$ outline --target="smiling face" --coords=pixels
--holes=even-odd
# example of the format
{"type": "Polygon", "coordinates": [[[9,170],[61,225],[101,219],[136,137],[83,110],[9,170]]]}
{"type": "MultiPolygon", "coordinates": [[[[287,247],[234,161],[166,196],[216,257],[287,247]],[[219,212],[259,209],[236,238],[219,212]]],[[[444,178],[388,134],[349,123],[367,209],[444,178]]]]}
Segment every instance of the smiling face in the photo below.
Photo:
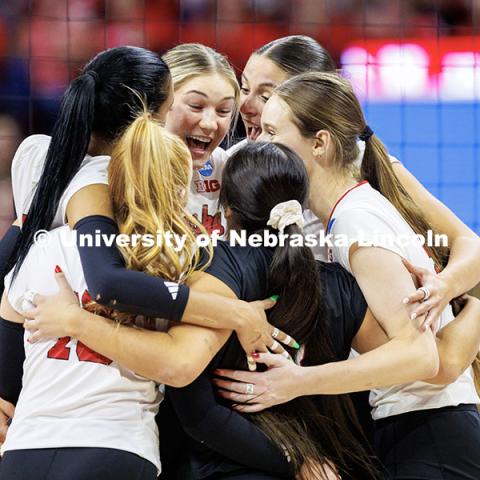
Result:
{"type": "Polygon", "coordinates": [[[293,120],[293,115],[287,103],[281,99],[278,95],[273,94],[264,107],[261,119],[261,124],[262,132],[257,141],[280,143],[292,149],[303,161],[310,176],[313,167],[314,159],[313,151],[315,144],[315,137],[304,137],[293,120]]]}
{"type": "Polygon", "coordinates": [[[248,140],[255,141],[261,132],[261,125],[260,121],[263,109],[274,88],[289,78],[288,74],[280,68],[271,60],[265,56],[253,54],[248,61],[242,74],[240,104],[240,111],[246,130],[248,140]]]}
{"type": "Polygon", "coordinates": [[[175,96],[173,104],[167,116],[166,126],[168,130],[181,138],[187,145],[192,156],[194,169],[200,169],[205,163],[224,138],[229,129],[235,108],[235,91],[230,82],[220,74],[215,73],[206,75],[202,74],[188,80],[175,89],[175,96]]]}

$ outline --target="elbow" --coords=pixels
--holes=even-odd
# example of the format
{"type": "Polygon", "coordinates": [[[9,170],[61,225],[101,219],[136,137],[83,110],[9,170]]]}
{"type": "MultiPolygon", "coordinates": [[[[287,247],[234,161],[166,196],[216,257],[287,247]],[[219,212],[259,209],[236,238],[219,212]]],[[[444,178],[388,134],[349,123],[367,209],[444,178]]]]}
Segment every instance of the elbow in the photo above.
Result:
{"type": "Polygon", "coordinates": [[[194,365],[191,362],[178,360],[174,365],[168,366],[164,364],[160,365],[155,369],[154,378],[151,378],[158,383],[177,388],[182,388],[187,386],[193,382],[202,372],[194,365]]]}
{"type": "Polygon", "coordinates": [[[455,352],[450,355],[445,359],[442,358],[440,362],[440,367],[438,372],[431,383],[442,385],[446,385],[455,382],[462,373],[467,369],[470,364],[470,362],[455,352]]]}
{"type": "Polygon", "coordinates": [[[434,337],[430,332],[426,332],[420,334],[413,344],[415,351],[414,359],[417,372],[417,380],[429,379],[434,377],[438,374],[440,366],[439,356],[434,337]]]}

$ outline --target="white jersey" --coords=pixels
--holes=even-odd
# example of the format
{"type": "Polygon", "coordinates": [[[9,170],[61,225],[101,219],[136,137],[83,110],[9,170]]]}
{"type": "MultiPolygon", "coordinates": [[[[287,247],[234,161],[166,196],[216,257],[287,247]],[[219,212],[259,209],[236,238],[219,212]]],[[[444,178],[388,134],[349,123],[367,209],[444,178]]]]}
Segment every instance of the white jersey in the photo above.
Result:
{"type": "MultiPolygon", "coordinates": [[[[24,140],[18,148],[13,159],[11,173],[14,201],[17,218],[22,221],[24,217],[28,212],[43,170],[51,137],[44,135],[32,135],[24,140]]],[[[94,156],[86,155],[79,170],[75,175],[60,199],[59,205],[52,224],[52,228],[66,224],[66,211],[68,203],[75,193],[86,186],[94,184],[108,184],[108,167],[110,156],[94,156]]]]}
{"type": "MultiPolygon", "coordinates": [[[[318,239],[324,230],[324,226],[321,220],[309,209],[304,209],[304,216],[305,222],[303,231],[304,235],[312,235],[318,239]]],[[[327,247],[319,245],[318,241],[313,248],[312,246],[311,248],[316,260],[327,261],[327,247]]],[[[354,163],[360,167],[363,159],[365,148],[365,142],[359,140],[357,143],[359,153],[354,163]]],[[[245,139],[230,147],[226,152],[227,156],[230,157],[249,142],[245,139]]],[[[401,163],[396,157],[389,155],[391,163],[401,163]]]]}
{"type": "MultiPolygon", "coordinates": [[[[202,169],[193,171],[190,197],[187,206],[188,211],[194,215],[205,227],[209,234],[218,229],[220,237],[225,233],[226,223],[223,212],[219,209],[218,202],[220,191],[223,168],[228,157],[223,149],[217,147],[202,169]]],[[[14,200],[17,218],[22,219],[28,212],[38,183],[42,173],[51,137],[44,135],[32,135],[24,140],[17,150],[12,163],[12,180],[14,200]]],[[[108,184],[108,168],[110,156],[94,156],[86,155],[79,170],[67,187],[61,198],[52,226],[53,229],[66,223],[66,211],[68,203],[74,194],[86,186],[96,184],[108,184]]]]}
{"type": "Polygon", "coordinates": [[[226,150],[226,153],[229,159],[236,151],[237,151],[244,147],[249,141],[247,138],[245,138],[232,146],[226,150]]]}
{"type": "Polygon", "coordinates": [[[223,169],[228,158],[227,154],[222,148],[218,147],[214,151],[209,159],[201,169],[193,171],[191,187],[191,191],[187,205],[187,210],[194,215],[197,219],[206,229],[208,234],[212,234],[215,229],[217,231],[220,238],[226,233],[226,222],[223,210],[219,206],[219,197],[220,193],[223,169]]]}
{"type": "MultiPolygon", "coordinates": [[[[349,258],[349,246],[357,241],[389,250],[417,265],[435,272],[434,263],[420,244],[414,241],[415,233],[390,202],[366,182],[361,182],[344,194],[336,204],[330,216],[327,232],[332,234],[334,245],[329,252],[329,260],[339,263],[351,273],[349,258]],[[348,239],[348,242],[336,242],[342,239],[348,239]]],[[[446,386],[434,385],[419,381],[413,383],[372,390],[370,396],[370,402],[373,408],[373,418],[378,419],[412,411],[437,408],[462,404],[476,404],[480,402],[474,386],[471,366],[454,382],[446,386]]],[[[450,305],[441,314],[439,327],[441,328],[454,319],[450,305]]]]}
{"type": "MultiPolygon", "coordinates": [[[[156,383],[139,376],[69,337],[30,344],[25,340],[30,336],[26,333],[24,342],[26,358],[24,363],[23,386],[2,452],[21,449],[84,447],[110,448],[131,452],[150,461],[160,470],[158,431],[155,418],[162,397],[156,383]]],[[[54,275],[55,266],[59,265],[82,303],[90,301],[73,233],[66,225],[49,232],[50,244],[48,248],[33,244],[13,284],[9,273],[5,281],[9,302],[18,310],[24,310],[25,306],[21,307],[23,294],[28,290],[51,296],[58,290],[54,275]]]]}

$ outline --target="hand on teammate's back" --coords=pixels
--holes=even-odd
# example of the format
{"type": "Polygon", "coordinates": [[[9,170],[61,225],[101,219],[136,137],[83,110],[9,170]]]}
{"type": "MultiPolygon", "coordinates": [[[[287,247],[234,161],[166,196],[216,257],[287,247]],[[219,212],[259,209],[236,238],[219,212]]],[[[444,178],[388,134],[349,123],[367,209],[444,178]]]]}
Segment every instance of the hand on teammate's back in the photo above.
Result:
{"type": "Polygon", "coordinates": [[[265,311],[273,307],[277,303],[275,299],[270,298],[264,300],[245,303],[246,308],[244,312],[236,311],[240,318],[239,325],[236,331],[239,341],[247,356],[248,368],[252,371],[256,370],[256,362],[253,353],[258,352],[270,352],[281,354],[287,358],[291,358],[281,344],[287,345],[294,348],[299,348],[297,342],[291,337],[269,323],[266,316],[265,311]]]}
{"type": "Polygon", "coordinates": [[[28,340],[31,344],[40,340],[60,338],[67,336],[71,336],[75,337],[75,320],[78,316],[77,313],[80,308],[78,299],[68,283],[64,274],[60,271],[55,274],[55,278],[59,287],[59,291],[55,295],[47,296],[36,294],[33,298],[34,309],[24,312],[25,319],[24,326],[31,334],[28,340]]]}

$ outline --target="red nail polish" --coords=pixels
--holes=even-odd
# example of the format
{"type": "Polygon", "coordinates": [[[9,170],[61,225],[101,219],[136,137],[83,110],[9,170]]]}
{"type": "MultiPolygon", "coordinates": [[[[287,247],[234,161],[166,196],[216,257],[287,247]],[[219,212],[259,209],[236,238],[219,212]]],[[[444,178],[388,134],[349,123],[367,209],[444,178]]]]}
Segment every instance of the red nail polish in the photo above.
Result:
{"type": "Polygon", "coordinates": [[[256,359],[260,358],[259,357],[259,353],[255,352],[251,354],[252,357],[256,359]]]}
{"type": "Polygon", "coordinates": [[[62,270],[61,269],[57,264],[55,268],[55,273],[62,273],[62,270]]]}

